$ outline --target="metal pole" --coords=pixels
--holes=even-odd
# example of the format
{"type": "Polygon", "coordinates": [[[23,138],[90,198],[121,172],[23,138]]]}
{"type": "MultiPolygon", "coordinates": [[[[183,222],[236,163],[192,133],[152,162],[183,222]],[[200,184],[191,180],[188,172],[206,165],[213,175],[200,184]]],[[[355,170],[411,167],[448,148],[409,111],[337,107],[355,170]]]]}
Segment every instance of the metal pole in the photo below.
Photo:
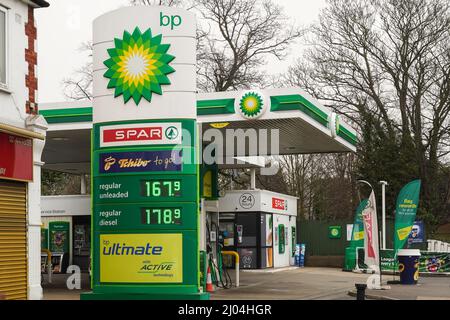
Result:
{"type": "Polygon", "coordinates": [[[256,169],[252,168],[250,171],[251,175],[251,185],[250,189],[252,190],[256,190],[256,169]]]}
{"type": "Polygon", "coordinates": [[[387,246],[386,245],[386,202],[385,200],[386,186],[389,184],[385,181],[381,181],[379,182],[382,186],[382,246],[383,250],[386,250],[387,246]]]}
{"type": "Polygon", "coordinates": [[[236,287],[239,287],[240,285],[240,281],[239,277],[240,267],[239,259],[237,259],[237,261],[235,265],[236,273],[236,287]]]}

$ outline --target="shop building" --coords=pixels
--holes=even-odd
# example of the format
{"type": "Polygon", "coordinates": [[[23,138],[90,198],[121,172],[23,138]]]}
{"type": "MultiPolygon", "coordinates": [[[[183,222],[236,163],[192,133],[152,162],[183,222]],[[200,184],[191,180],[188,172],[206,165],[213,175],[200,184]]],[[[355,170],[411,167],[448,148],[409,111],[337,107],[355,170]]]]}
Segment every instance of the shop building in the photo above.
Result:
{"type": "Polygon", "coordinates": [[[46,1],[38,0],[34,1],[0,0],[0,169],[0,298],[9,300],[42,299],[42,292],[40,270],[40,189],[42,160],[41,155],[44,147],[47,124],[44,118],[38,115],[37,96],[37,77],[36,73],[37,59],[36,47],[37,31],[34,18],[34,9],[50,6],[46,1]]]}
{"type": "MultiPolygon", "coordinates": [[[[91,207],[91,199],[89,195],[74,195],[70,196],[53,196],[43,197],[41,204],[42,228],[42,246],[49,250],[54,258],[52,262],[54,268],[52,273],[65,273],[68,265],[75,265],[79,266],[82,272],[87,272],[89,268],[89,263],[91,240],[91,217],[90,213],[91,207]]],[[[43,254],[44,259],[47,254],[43,254]]]]}
{"type": "Polygon", "coordinates": [[[294,265],[295,249],[297,242],[296,234],[297,206],[297,198],[290,196],[263,190],[244,190],[242,191],[227,191],[224,197],[220,197],[219,204],[220,211],[219,220],[219,239],[223,244],[225,250],[238,252],[240,259],[240,268],[247,269],[282,268],[294,265]]]}

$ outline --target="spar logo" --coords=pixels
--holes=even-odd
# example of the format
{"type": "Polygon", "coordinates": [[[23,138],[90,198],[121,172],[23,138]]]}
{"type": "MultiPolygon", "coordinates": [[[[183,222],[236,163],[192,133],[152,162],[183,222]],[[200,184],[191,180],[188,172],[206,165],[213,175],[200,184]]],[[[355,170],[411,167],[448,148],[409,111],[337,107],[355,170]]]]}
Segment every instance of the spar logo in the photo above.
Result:
{"type": "Polygon", "coordinates": [[[272,198],[272,208],[274,209],[283,210],[287,210],[288,208],[287,204],[287,200],[276,198],[272,198]]]}
{"type": "Polygon", "coordinates": [[[160,145],[167,144],[176,145],[181,144],[181,136],[182,128],[181,123],[140,123],[136,124],[106,126],[100,127],[100,147],[113,147],[120,146],[143,145],[160,145]]]}

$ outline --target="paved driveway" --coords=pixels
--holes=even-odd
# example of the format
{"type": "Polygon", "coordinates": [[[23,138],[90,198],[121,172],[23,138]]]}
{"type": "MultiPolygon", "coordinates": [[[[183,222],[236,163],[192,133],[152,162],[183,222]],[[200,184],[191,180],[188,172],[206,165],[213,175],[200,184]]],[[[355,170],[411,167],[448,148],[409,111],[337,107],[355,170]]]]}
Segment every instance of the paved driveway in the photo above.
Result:
{"type": "MultiPolygon", "coordinates": [[[[349,297],[347,293],[355,288],[355,283],[365,283],[368,276],[354,273],[343,272],[339,269],[319,268],[306,268],[275,272],[267,272],[241,271],[241,287],[225,290],[221,289],[216,291],[212,296],[212,300],[226,300],[231,299],[240,300],[244,300],[248,299],[253,300],[354,300],[355,298],[349,297]]],[[[234,274],[234,269],[229,272],[234,274]]]]}
{"type": "MultiPolygon", "coordinates": [[[[241,271],[240,276],[241,287],[237,288],[216,290],[212,295],[212,300],[356,300],[348,295],[348,291],[355,291],[355,283],[365,283],[369,275],[365,274],[357,274],[349,272],[343,272],[339,269],[321,268],[305,268],[301,269],[293,268],[289,270],[277,270],[277,272],[241,271]]],[[[366,290],[371,297],[382,296],[394,299],[409,300],[450,300],[450,277],[427,278],[421,277],[418,286],[391,285],[391,290],[382,291],[366,290]]],[[[67,275],[54,275],[52,284],[44,283],[44,300],[79,300],[80,293],[90,291],[87,274],[82,274],[82,290],[68,291],[66,285],[67,275]]],[[[392,280],[392,276],[387,276],[382,277],[384,281],[392,280]]],[[[229,270],[230,276],[234,279],[235,270],[229,270]]]]}

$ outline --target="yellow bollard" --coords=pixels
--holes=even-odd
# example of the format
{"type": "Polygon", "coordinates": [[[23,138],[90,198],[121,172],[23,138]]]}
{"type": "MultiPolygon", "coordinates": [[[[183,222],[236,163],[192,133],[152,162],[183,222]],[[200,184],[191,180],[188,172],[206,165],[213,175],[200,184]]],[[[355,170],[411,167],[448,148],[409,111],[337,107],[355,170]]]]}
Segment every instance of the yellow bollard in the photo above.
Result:
{"type": "Polygon", "coordinates": [[[233,251],[222,251],[222,255],[231,255],[235,257],[235,261],[236,277],[236,287],[239,287],[239,269],[240,267],[239,262],[240,260],[239,255],[237,252],[233,251]]]}

